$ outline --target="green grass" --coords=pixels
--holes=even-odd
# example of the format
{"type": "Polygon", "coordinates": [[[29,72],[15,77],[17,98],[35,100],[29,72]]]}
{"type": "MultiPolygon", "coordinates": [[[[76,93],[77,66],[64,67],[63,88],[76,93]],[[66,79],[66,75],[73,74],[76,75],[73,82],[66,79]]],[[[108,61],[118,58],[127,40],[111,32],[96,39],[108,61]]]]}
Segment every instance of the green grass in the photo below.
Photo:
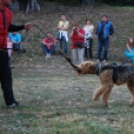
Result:
{"type": "MultiPolygon", "coordinates": [[[[94,134],[112,134],[110,133],[119,134],[133,134],[133,122],[134,124],[133,112],[134,108],[128,106],[129,102],[130,96],[127,91],[125,86],[119,87],[115,87],[111,96],[109,103],[109,108],[104,108],[99,101],[95,102],[91,99],[95,88],[99,87],[99,79],[95,76],[90,77],[89,75],[79,77],[75,75],[70,67],[60,68],[56,68],[56,72],[54,68],[49,62],[50,68],[46,67],[40,68],[28,68],[24,67],[18,68],[13,69],[14,87],[14,92],[17,99],[21,102],[27,105],[27,107],[12,109],[6,109],[2,97],[2,93],[0,93],[1,100],[0,109],[0,120],[1,124],[0,131],[3,134],[32,134],[94,134]]],[[[62,62],[66,64],[64,59],[61,59],[62,61],[60,65],[62,66],[62,62]]]]}
{"type": "MultiPolygon", "coordinates": [[[[39,32],[35,27],[29,32],[28,36],[22,45],[27,50],[26,54],[14,54],[11,60],[12,66],[17,67],[11,71],[13,71],[13,78],[15,98],[20,102],[26,104],[28,107],[12,109],[6,109],[2,93],[0,91],[0,134],[114,134],[134,134],[134,116],[133,118],[134,107],[129,107],[129,101],[131,97],[125,86],[115,87],[114,88],[109,101],[109,108],[104,108],[101,103],[101,98],[96,103],[92,99],[94,90],[100,86],[100,83],[98,77],[93,75],[87,75],[78,77],[74,74],[73,70],[65,60],[64,58],[58,59],[58,51],[55,52],[54,56],[50,59],[46,59],[42,52],[40,43],[44,35],[39,32]]],[[[111,39],[109,49],[109,56],[110,62],[115,61],[122,61],[125,59],[124,54],[126,47],[126,42],[128,37],[133,35],[133,14],[134,8],[122,7],[111,7],[107,6],[99,7],[100,6],[94,8],[84,7],[81,8],[77,7],[66,7],[67,19],[71,22],[74,20],[78,20],[83,27],[86,18],[92,17],[95,27],[102,13],[107,13],[109,18],[113,22],[115,29],[115,33],[111,39]]],[[[58,5],[54,6],[48,3],[45,3],[42,8],[41,12],[37,13],[31,13],[27,15],[20,13],[14,13],[14,21],[23,23],[27,21],[32,21],[41,27],[45,32],[50,31],[55,35],[57,31],[56,27],[59,20],[59,16],[61,12],[58,5]]],[[[93,54],[94,52],[94,60],[96,60],[97,42],[94,37],[93,54]]],[[[71,45],[69,42],[68,48],[70,58],[71,56],[71,45]]],[[[23,31],[23,36],[26,34],[23,31]]],[[[71,30],[70,26],[69,32],[71,30]]]]}

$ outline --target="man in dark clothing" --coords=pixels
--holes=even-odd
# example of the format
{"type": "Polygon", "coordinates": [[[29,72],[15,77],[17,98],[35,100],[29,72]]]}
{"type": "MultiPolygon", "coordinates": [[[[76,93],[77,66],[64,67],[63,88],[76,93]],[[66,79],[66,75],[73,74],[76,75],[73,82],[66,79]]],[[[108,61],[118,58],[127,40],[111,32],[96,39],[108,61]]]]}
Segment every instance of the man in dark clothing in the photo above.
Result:
{"type": "Polygon", "coordinates": [[[31,23],[26,23],[25,25],[17,26],[11,24],[12,16],[12,15],[11,11],[6,7],[10,5],[12,1],[10,0],[0,0],[0,78],[1,86],[3,93],[6,105],[9,109],[10,108],[16,107],[21,105],[15,100],[13,92],[12,83],[12,75],[11,70],[8,63],[9,63],[9,59],[7,51],[7,40],[8,32],[12,32],[17,31],[24,29],[30,30],[29,29],[34,25],[31,23]]]}
{"type": "Polygon", "coordinates": [[[107,15],[102,15],[102,20],[98,23],[98,27],[97,28],[96,33],[98,40],[98,61],[102,60],[101,59],[102,47],[104,47],[104,53],[103,60],[106,61],[107,59],[108,50],[109,44],[109,37],[114,33],[114,29],[112,24],[109,20],[108,22],[107,15]]]}

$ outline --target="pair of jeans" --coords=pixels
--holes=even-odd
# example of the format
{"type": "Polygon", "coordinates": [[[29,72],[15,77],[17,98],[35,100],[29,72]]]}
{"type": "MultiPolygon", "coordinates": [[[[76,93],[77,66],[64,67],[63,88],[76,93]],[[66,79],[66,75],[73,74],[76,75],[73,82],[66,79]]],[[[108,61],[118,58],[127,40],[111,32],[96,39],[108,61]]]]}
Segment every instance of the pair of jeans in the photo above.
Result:
{"type": "MultiPolygon", "coordinates": [[[[0,78],[1,86],[3,93],[4,98],[7,106],[11,105],[11,104],[16,102],[14,97],[12,85],[12,76],[11,69],[9,65],[9,60],[8,53],[3,51],[0,51],[0,78]]],[[[8,50],[6,49],[5,49],[6,51],[8,50]]]]}
{"type": "Polygon", "coordinates": [[[55,46],[54,44],[50,50],[49,50],[46,45],[41,44],[43,45],[42,46],[44,54],[48,55],[47,54],[53,55],[51,54],[53,54],[55,50],[55,46]]]}
{"type": "MultiPolygon", "coordinates": [[[[62,37],[59,41],[59,46],[62,51],[62,47],[64,47],[64,52],[67,56],[67,42],[65,37],[62,37]]],[[[60,55],[61,55],[60,51],[59,54],[60,55]]]]}
{"type": "Polygon", "coordinates": [[[80,63],[84,62],[84,54],[85,48],[76,48],[72,49],[72,55],[73,61],[75,65],[82,64],[80,63]]]}
{"type": "Polygon", "coordinates": [[[20,50],[21,45],[19,44],[13,44],[13,51],[14,51],[16,52],[20,50]]]}
{"type": "Polygon", "coordinates": [[[92,60],[93,56],[92,47],[93,39],[90,39],[86,40],[86,43],[88,43],[88,45],[86,45],[85,50],[85,58],[89,59],[90,57],[92,60]]]}
{"type": "Polygon", "coordinates": [[[103,60],[107,60],[108,51],[109,43],[109,38],[105,38],[107,39],[99,40],[98,41],[98,59],[101,60],[102,48],[103,46],[104,48],[103,60]]]}

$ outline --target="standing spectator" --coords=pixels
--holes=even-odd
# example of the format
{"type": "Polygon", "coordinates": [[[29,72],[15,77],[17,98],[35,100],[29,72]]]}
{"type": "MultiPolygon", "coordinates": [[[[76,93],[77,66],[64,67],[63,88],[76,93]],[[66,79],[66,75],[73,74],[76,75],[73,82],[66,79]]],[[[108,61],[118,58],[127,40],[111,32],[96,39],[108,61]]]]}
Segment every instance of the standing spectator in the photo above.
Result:
{"type": "MultiPolygon", "coordinates": [[[[64,48],[64,53],[67,54],[67,48],[68,36],[68,32],[67,32],[69,25],[69,23],[66,19],[65,15],[63,13],[61,16],[61,20],[59,22],[58,26],[57,26],[59,30],[58,34],[58,38],[60,47],[61,50],[62,48],[63,46],[64,48]]],[[[61,57],[61,53],[59,53],[59,59],[61,57]]]]}
{"type": "Polygon", "coordinates": [[[85,31],[81,28],[80,28],[78,23],[74,23],[72,30],[71,34],[70,32],[70,37],[72,41],[72,55],[74,64],[82,64],[80,63],[84,62],[84,57],[85,45],[84,41],[85,42],[84,38],[85,36],[85,31]]]}
{"type": "Polygon", "coordinates": [[[90,19],[86,19],[86,24],[83,28],[85,32],[85,43],[86,47],[85,48],[85,58],[90,59],[88,58],[92,59],[93,57],[92,49],[93,39],[94,25],[93,27],[92,20],[90,19]]]}
{"type": "Polygon", "coordinates": [[[47,33],[47,37],[42,40],[42,46],[43,50],[46,55],[46,58],[50,58],[53,53],[54,53],[55,49],[55,45],[57,41],[50,33],[47,33]]]}
{"type": "Polygon", "coordinates": [[[96,32],[97,37],[98,41],[98,61],[102,60],[101,59],[102,47],[104,47],[104,53],[103,60],[106,61],[107,61],[108,50],[109,44],[109,39],[112,34],[113,36],[114,30],[112,23],[109,21],[108,22],[107,15],[103,14],[105,15],[102,15],[101,20],[98,24],[98,26],[96,32]]]}
{"type": "Polygon", "coordinates": [[[132,37],[128,39],[127,46],[126,45],[127,48],[125,52],[125,56],[134,63],[134,39],[132,37]]]}
{"type": "Polygon", "coordinates": [[[24,25],[18,26],[14,26],[16,25],[11,24],[12,18],[12,14],[10,10],[6,7],[9,6],[11,4],[11,0],[0,0],[0,49],[1,47],[0,56],[0,81],[2,90],[6,105],[9,109],[10,108],[16,107],[21,105],[15,100],[13,92],[12,78],[12,74],[11,69],[9,65],[9,59],[7,51],[7,40],[8,32],[12,32],[17,31],[24,29],[29,29],[34,26],[33,25],[32,23],[27,23],[24,25]]]}
{"type": "Polygon", "coordinates": [[[16,32],[9,33],[9,36],[8,36],[11,41],[12,41],[13,45],[13,51],[17,52],[20,51],[21,46],[20,42],[21,44],[21,35],[20,34],[16,32]]]}

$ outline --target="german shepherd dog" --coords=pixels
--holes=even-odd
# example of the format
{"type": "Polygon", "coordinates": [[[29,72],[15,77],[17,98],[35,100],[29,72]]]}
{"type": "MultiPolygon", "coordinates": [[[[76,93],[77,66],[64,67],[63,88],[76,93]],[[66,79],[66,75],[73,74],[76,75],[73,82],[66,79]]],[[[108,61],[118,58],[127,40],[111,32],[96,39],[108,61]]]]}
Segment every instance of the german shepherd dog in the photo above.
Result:
{"type": "Polygon", "coordinates": [[[130,104],[133,105],[134,103],[134,66],[122,65],[117,65],[109,64],[107,63],[103,64],[100,62],[86,61],[79,65],[74,65],[69,57],[66,55],[61,51],[60,51],[69,63],[74,69],[78,75],[87,74],[94,74],[98,75],[99,78],[101,83],[101,87],[96,90],[95,91],[93,96],[93,100],[97,101],[102,94],[102,102],[104,106],[107,106],[107,102],[110,96],[112,89],[114,85],[120,86],[121,85],[126,84],[132,96],[132,100],[130,104]]]}

